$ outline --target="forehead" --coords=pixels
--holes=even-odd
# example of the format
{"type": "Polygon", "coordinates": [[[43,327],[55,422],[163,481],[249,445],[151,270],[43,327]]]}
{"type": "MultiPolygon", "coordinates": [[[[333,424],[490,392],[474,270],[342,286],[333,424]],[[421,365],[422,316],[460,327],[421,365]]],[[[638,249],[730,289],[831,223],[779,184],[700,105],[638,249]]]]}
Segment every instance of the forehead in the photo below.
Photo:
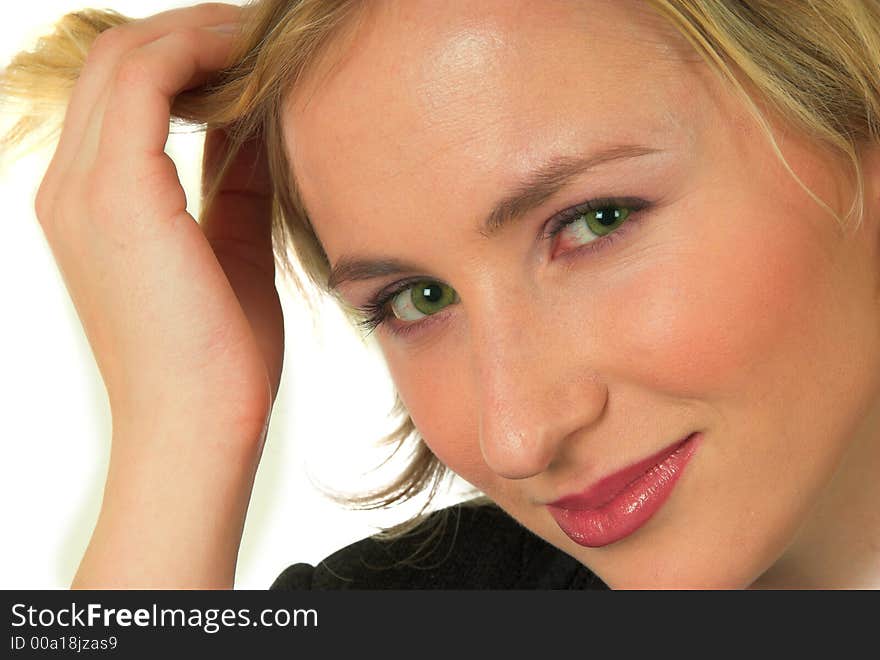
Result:
{"type": "Polygon", "coordinates": [[[346,224],[343,218],[423,213],[433,200],[444,199],[443,215],[473,214],[473,203],[504,179],[515,180],[552,152],[556,156],[576,155],[586,146],[601,147],[604,143],[653,141],[659,148],[693,140],[699,113],[695,84],[701,61],[674,29],[645,2],[620,0],[518,2],[513,0],[473,2],[370,2],[345,46],[324,56],[318,67],[289,95],[285,118],[285,139],[300,193],[331,258],[335,231],[326,223],[346,224]],[[448,190],[450,183],[468,187],[468,194],[448,190]]]}

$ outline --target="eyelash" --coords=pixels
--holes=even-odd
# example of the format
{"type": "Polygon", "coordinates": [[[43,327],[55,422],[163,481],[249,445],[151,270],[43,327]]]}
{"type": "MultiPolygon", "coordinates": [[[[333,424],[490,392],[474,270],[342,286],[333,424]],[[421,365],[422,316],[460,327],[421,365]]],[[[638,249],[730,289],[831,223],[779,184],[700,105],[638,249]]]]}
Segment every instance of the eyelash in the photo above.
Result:
{"type": "MultiPolygon", "coordinates": [[[[641,212],[650,206],[649,202],[636,198],[622,198],[604,197],[596,198],[559,212],[546,223],[542,239],[551,240],[569,226],[573,224],[584,214],[609,207],[621,207],[630,210],[630,215],[618,228],[603,236],[597,238],[569,251],[579,255],[605,250],[629,232],[642,218],[641,212]]],[[[399,294],[415,283],[427,281],[425,277],[412,277],[394,284],[390,290],[379,292],[374,298],[358,310],[367,317],[357,324],[369,334],[381,325],[386,324],[389,332],[396,336],[404,336],[414,331],[422,329],[444,315],[443,311],[426,317],[423,321],[408,322],[396,327],[386,323],[393,314],[388,308],[391,301],[399,294]]]]}

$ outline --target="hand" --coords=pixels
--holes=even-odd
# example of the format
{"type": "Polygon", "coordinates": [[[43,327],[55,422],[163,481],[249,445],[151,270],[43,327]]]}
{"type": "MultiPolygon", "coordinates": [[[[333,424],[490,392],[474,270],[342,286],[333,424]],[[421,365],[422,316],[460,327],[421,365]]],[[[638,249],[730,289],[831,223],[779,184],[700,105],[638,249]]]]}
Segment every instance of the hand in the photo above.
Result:
{"type": "MultiPolygon", "coordinates": [[[[246,145],[223,180],[216,200],[200,225],[186,211],[186,197],[171,159],[164,153],[173,96],[206,81],[227,64],[235,33],[214,28],[239,21],[241,7],[213,3],[170,11],[108,30],[96,40],[72,95],[58,147],[40,187],[35,204],[38,217],[85,330],[108,392],[113,418],[198,413],[254,439],[263,431],[280,382],[283,352],[283,318],[274,279],[270,224],[271,197],[265,158],[256,140],[246,145]]],[[[209,183],[227,143],[225,133],[214,129],[206,138],[205,173],[209,183]]]]}

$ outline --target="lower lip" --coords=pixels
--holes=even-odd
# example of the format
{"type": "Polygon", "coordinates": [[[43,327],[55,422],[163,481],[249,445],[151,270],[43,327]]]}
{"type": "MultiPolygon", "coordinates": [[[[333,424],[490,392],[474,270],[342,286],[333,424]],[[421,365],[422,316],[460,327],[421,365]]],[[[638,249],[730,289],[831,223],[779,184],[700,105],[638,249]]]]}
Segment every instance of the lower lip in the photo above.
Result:
{"type": "Polygon", "coordinates": [[[696,449],[702,436],[695,432],[682,442],[669,456],[627,485],[606,503],[597,508],[577,508],[548,505],[548,509],[560,527],[574,542],[587,547],[602,547],[627,537],[649,521],[662,506],[671,494],[679,477],[696,449]]]}

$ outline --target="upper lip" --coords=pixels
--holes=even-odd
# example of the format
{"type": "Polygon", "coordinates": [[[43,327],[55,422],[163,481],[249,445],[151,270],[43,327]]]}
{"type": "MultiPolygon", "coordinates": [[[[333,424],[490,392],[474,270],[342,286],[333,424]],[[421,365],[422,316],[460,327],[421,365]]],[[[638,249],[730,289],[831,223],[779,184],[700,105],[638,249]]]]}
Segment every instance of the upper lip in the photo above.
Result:
{"type": "Polygon", "coordinates": [[[631,483],[646,473],[652,468],[663,461],[694,434],[690,434],[650,456],[613,473],[601,478],[593,484],[582,491],[565,496],[548,504],[548,506],[571,510],[586,510],[599,508],[606,504],[631,483]]]}

